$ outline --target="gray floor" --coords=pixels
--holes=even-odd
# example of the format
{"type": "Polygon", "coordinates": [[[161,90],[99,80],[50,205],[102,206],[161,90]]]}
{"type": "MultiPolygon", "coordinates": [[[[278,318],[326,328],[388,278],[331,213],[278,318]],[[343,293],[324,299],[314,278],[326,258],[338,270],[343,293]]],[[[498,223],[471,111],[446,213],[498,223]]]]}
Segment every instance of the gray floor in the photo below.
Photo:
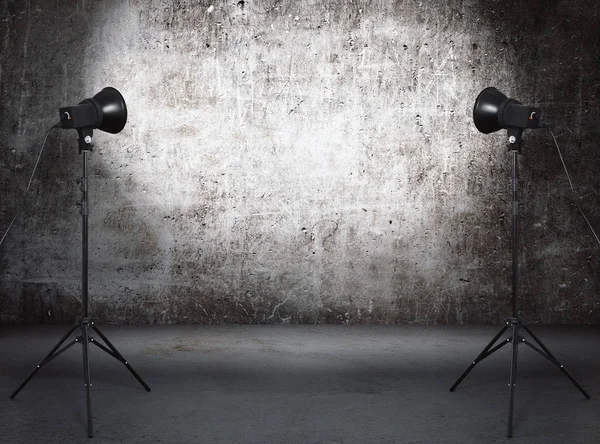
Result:
{"type": "MultiPolygon", "coordinates": [[[[593,396],[588,401],[557,368],[525,346],[520,347],[513,439],[506,439],[510,347],[505,347],[479,364],[453,394],[447,389],[500,328],[496,327],[337,326],[106,326],[101,329],[153,389],[147,394],[121,363],[94,347],[91,351],[95,437],[89,441],[97,443],[434,443],[600,443],[600,328],[535,328],[535,332],[593,396]]],[[[0,328],[0,443],[87,443],[81,348],[78,344],[43,368],[13,401],[8,396],[67,330],[69,326],[5,326],[0,328]]]]}

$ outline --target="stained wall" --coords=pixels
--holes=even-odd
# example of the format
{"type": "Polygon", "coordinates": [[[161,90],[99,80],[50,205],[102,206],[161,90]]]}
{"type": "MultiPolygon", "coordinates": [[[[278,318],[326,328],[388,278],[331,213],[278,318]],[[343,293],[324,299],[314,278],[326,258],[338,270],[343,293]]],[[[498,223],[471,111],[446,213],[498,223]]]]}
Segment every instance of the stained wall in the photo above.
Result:
{"type": "Polygon", "coordinates": [[[7,234],[0,248],[0,321],[5,322],[71,322],[78,314],[81,296],[81,219],[77,205],[82,165],[75,130],[51,130],[32,181],[28,184],[47,130],[59,120],[58,107],[75,104],[110,85],[122,92],[128,107],[128,124],[117,136],[96,130],[90,164],[90,310],[97,320],[118,323],[493,323],[511,314],[511,220],[510,159],[503,131],[483,136],[472,123],[473,100],[484,87],[493,86],[524,103],[542,107],[571,175],[572,190],[549,130],[526,131],[519,161],[521,196],[521,309],[527,321],[545,323],[596,323],[600,321],[599,243],[589,227],[600,229],[598,161],[600,19],[595,1],[334,1],[76,0],[1,1],[0,6],[1,65],[0,176],[0,235],[7,234]]]}

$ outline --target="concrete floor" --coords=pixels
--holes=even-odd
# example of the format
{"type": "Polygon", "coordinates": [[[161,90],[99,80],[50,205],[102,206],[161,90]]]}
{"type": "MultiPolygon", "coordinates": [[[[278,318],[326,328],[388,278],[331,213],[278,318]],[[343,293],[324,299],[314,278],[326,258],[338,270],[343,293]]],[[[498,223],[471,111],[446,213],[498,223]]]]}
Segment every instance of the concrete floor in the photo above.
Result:
{"type": "MultiPolygon", "coordinates": [[[[538,327],[533,330],[566,366],[593,397],[587,401],[558,369],[525,346],[520,348],[513,439],[505,437],[508,397],[509,347],[505,347],[479,364],[453,394],[447,389],[500,328],[496,327],[344,326],[108,326],[101,329],[153,389],[148,394],[119,362],[95,347],[91,351],[95,437],[91,441],[97,443],[419,443],[600,443],[600,329],[596,327],[538,327]]],[[[69,326],[5,326],[0,328],[0,443],[87,443],[81,348],[78,344],[42,369],[13,401],[8,396],[67,330],[69,326]]]]}

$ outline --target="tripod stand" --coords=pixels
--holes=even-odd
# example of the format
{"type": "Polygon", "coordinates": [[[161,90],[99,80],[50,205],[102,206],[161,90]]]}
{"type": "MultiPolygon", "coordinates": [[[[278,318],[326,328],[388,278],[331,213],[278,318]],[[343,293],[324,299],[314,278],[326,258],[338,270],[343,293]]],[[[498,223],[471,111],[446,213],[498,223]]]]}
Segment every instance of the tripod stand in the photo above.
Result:
{"type": "Polygon", "coordinates": [[[88,437],[94,437],[91,407],[91,388],[90,367],[88,351],[88,343],[93,344],[124,364],[130,372],[148,392],[152,391],[149,387],[114,346],[89,317],[88,312],[89,301],[88,296],[88,178],[87,173],[88,155],[92,147],[92,128],[87,128],[78,129],[79,135],[79,150],[83,157],[83,174],[80,182],[82,194],[81,208],[82,222],[82,318],[67,332],[47,355],[40,362],[15,391],[9,396],[13,400],[16,396],[41,368],[75,344],[80,343],[83,349],[83,362],[86,397],[87,423],[88,437]],[[78,327],[81,333],[67,345],[61,346],[78,327]],[[88,334],[90,328],[97,333],[104,343],[98,342],[88,334]]]}
{"type": "Polygon", "coordinates": [[[453,392],[474,367],[478,363],[509,343],[512,343],[512,351],[509,390],[509,404],[507,428],[507,436],[512,437],[514,402],[514,390],[517,372],[518,344],[522,343],[528,346],[555,365],[570,379],[587,400],[591,397],[588,394],[563,365],[531,330],[525,324],[519,316],[519,308],[518,289],[519,279],[518,256],[518,191],[517,160],[520,153],[522,129],[518,128],[507,128],[509,148],[512,154],[512,191],[513,213],[512,240],[512,317],[508,318],[502,328],[451,387],[449,391],[453,392]],[[518,333],[522,327],[540,347],[538,347],[518,333]],[[497,340],[510,326],[513,332],[503,341],[496,345],[497,340]]]}

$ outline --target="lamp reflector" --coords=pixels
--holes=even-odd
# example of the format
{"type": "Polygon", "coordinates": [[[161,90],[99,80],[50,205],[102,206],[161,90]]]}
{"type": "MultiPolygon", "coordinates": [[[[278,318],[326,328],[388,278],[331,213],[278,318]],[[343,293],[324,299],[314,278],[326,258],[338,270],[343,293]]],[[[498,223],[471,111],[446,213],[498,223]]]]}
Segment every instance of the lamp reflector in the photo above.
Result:
{"type": "Polygon", "coordinates": [[[123,96],[114,88],[110,87],[106,87],[96,94],[93,98],[100,105],[101,113],[101,122],[97,128],[103,131],[114,134],[119,133],[125,126],[127,119],[127,108],[123,96]]]}
{"type": "Polygon", "coordinates": [[[506,96],[494,87],[487,87],[477,96],[473,110],[473,117],[475,125],[480,132],[487,134],[500,130],[502,127],[499,122],[498,116],[501,105],[507,100],[506,96]]]}

